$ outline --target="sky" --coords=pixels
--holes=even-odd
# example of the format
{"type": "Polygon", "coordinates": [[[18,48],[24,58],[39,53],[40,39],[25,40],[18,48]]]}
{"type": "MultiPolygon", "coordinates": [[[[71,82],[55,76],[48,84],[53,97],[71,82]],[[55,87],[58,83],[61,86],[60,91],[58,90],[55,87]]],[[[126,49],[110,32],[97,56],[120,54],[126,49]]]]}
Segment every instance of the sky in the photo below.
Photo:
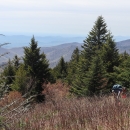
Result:
{"type": "Polygon", "coordinates": [[[88,34],[91,30],[93,26],[95,21],[97,20],[97,17],[102,15],[107,25],[107,29],[111,31],[114,36],[130,36],[130,0],[2,0],[0,3],[0,32],[1,34],[10,35],[40,35],[44,36],[51,35],[56,35],[61,36],[59,35],[78,36],[87,36],[88,34]]]}

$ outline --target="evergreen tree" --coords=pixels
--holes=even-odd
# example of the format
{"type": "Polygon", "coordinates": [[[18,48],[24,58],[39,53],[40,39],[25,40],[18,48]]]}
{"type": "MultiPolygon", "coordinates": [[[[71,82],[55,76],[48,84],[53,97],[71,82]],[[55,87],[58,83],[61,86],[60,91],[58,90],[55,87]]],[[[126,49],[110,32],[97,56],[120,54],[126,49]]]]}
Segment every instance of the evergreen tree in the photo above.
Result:
{"type": "Polygon", "coordinates": [[[95,57],[93,57],[91,64],[90,69],[86,76],[85,81],[86,79],[85,83],[86,81],[86,85],[88,88],[88,92],[89,90],[90,95],[92,95],[96,93],[100,93],[100,90],[104,89],[105,86],[106,88],[107,81],[105,67],[104,68],[103,62],[101,58],[102,57],[97,56],[95,57]]]}
{"type": "Polygon", "coordinates": [[[67,64],[64,59],[65,58],[61,57],[57,65],[53,70],[55,74],[57,80],[58,79],[63,79],[64,80],[66,78],[67,74],[67,64]]]}
{"type": "Polygon", "coordinates": [[[14,79],[15,73],[15,71],[14,66],[13,66],[11,61],[9,60],[11,59],[9,59],[7,67],[6,66],[2,74],[2,76],[6,77],[5,78],[5,83],[9,85],[9,84],[13,84],[12,83],[15,78],[14,79]]]}
{"type": "Polygon", "coordinates": [[[128,59],[130,55],[129,55],[125,50],[124,53],[119,54],[119,58],[121,64],[122,63],[128,59]]]}
{"type": "Polygon", "coordinates": [[[80,52],[77,46],[76,48],[73,52],[71,58],[70,62],[71,61],[72,62],[73,61],[78,62],[79,60],[80,52]]]}
{"type": "Polygon", "coordinates": [[[120,64],[119,66],[115,66],[114,69],[115,72],[114,72],[112,76],[114,76],[111,78],[113,78],[115,83],[118,83],[128,88],[130,88],[130,56],[126,55],[128,56],[124,55],[124,59],[123,60],[120,64]]]}
{"type": "Polygon", "coordinates": [[[19,61],[20,60],[16,54],[13,60],[14,66],[16,69],[17,70],[20,64],[19,61]]]}
{"type": "Polygon", "coordinates": [[[106,41],[107,39],[107,34],[108,36],[107,31],[108,33],[107,28],[107,26],[105,22],[103,17],[101,16],[99,16],[96,21],[95,24],[92,29],[89,33],[88,37],[84,40],[84,45],[82,47],[83,49],[82,54],[83,54],[85,58],[87,58],[89,63],[91,62],[92,56],[96,55],[96,51],[99,50],[101,50],[102,46],[106,41]]]}
{"type": "Polygon", "coordinates": [[[13,90],[21,92],[23,96],[26,92],[27,94],[27,85],[29,81],[29,78],[27,77],[27,73],[23,64],[21,64],[18,69],[15,76],[15,80],[13,82],[12,88],[13,90]]]}
{"type": "Polygon", "coordinates": [[[115,43],[113,39],[113,35],[112,37],[111,33],[109,33],[105,44],[104,43],[103,48],[101,52],[99,53],[102,55],[102,59],[104,63],[105,69],[106,67],[107,74],[108,80],[109,78],[107,88],[108,89],[112,88],[110,87],[113,86],[114,82],[113,75],[114,70],[114,66],[119,66],[120,60],[118,50],[115,43]]]}
{"type": "Polygon", "coordinates": [[[102,63],[101,57],[97,56],[95,57],[93,57],[90,68],[88,69],[90,70],[85,73],[83,73],[82,70],[81,71],[79,67],[78,69],[78,73],[75,77],[73,83],[72,81],[72,86],[70,90],[70,92],[71,92],[79,96],[94,95],[96,93],[100,93],[100,90],[104,89],[104,86],[105,88],[107,82],[107,78],[105,78],[106,76],[105,67],[103,65],[103,61],[102,63]]]}
{"type": "MultiPolygon", "coordinates": [[[[100,53],[102,50],[103,45],[105,44],[107,39],[108,33],[106,24],[103,17],[101,16],[99,16],[96,21],[95,24],[92,29],[88,36],[84,41],[84,43],[82,47],[83,49],[81,52],[80,60],[79,61],[77,67],[75,76],[77,77],[72,81],[72,85],[73,85],[71,89],[72,92],[80,93],[80,95],[85,94],[87,95],[89,92],[94,93],[96,93],[97,89],[98,88],[104,83],[101,83],[103,77],[105,75],[101,74],[98,75],[96,71],[98,71],[99,67],[98,63],[97,65],[98,60],[99,59],[94,57],[101,57],[100,54],[100,53]],[[94,86],[97,85],[97,88],[94,86]],[[94,66],[93,67],[93,68],[90,67],[94,66]],[[96,78],[96,79],[93,78],[97,77],[96,78]],[[100,85],[97,84],[99,84],[100,82],[100,85]]],[[[103,73],[102,71],[99,73],[103,73]]]]}
{"type": "Polygon", "coordinates": [[[77,67],[76,71],[76,75],[75,73],[74,77],[71,82],[72,82],[72,87],[71,85],[70,91],[71,93],[76,95],[80,97],[83,96],[85,96],[89,94],[88,91],[89,93],[88,88],[86,85],[86,81],[85,83],[86,80],[85,77],[86,79],[86,74],[81,72],[83,71],[79,69],[81,68],[77,67]]]}
{"type": "Polygon", "coordinates": [[[75,73],[77,65],[79,61],[80,56],[80,52],[78,48],[77,48],[73,51],[70,62],[68,62],[67,73],[68,71],[67,76],[67,80],[68,84],[71,84],[72,81],[75,76],[75,73]]]}
{"type": "Polygon", "coordinates": [[[120,59],[119,61],[119,55],[118,50],[115,43],[113,39],[113,35],[112,37],[111,33],[109,33],[106,41],[106,44],[104,44],[103,49],[101,53],[102,57],[103,55],[102,61],[103,59],[104,64],[106,67],[106,69],[108,73],[112,73],[113,72],[113,68],[114,66],[118,66],[119,64],[120,59]]]}
{"type": "MultiPolygon", "coordinates": [[[[50,76],[50,72],[48,60],[47,60],[45,55],[44,53],[40,54],[40,48],[38,48],[38,44],[35,40],[34,35],[33,38],[31,40],[30,46],[28,47],[24,47],[24,53],[25,55],[23,59],[24,60],[25,68],[26,72],[27,70],[28,77],[32,77],[30,78],[34,81],[32,85],[35,83],[36,85],[32,92],[30,93],[34,94],[41,95],[41,94],[43,90],[42,84],[48,80],[50,76]]],[[[38,97],[38,101],[42,101],[43,100],[39,95],[38,97]]],[[[30,86],[29,92],[32,88],[31,87],[33,86],[30,86]]]]}

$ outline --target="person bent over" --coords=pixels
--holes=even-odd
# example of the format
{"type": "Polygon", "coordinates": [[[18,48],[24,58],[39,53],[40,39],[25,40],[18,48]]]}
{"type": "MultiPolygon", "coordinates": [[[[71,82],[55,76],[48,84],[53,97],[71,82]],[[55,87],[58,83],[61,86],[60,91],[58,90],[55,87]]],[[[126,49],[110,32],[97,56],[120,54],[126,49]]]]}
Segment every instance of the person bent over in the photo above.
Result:
{"type": "Polygon", "coordinates": [[[112,88],[112,92],[115,99],[119,101],[119,99],[120,99],[123,88],[121,85],[117,84],[115,84],[112,88]]]}

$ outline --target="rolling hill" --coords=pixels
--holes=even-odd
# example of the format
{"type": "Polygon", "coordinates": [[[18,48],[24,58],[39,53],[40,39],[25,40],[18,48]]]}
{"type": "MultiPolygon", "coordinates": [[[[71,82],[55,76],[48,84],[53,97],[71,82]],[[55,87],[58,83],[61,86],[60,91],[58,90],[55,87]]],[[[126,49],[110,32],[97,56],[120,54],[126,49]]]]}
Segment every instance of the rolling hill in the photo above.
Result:
{"type": "Polygon", "coordinates": [[[119,48],[119,52],[122,53],[125,51],[130,54],[130,39],[126,40],[123,41],[117,42],[117,45],[116,43],[118,50],[119,48]]]}
{"type": "MultiPolygon", "coordinates": [[[[71,58],[71,56],[75,48],[77,47],[81,50],[82,49],[81,46],[83,43],[71,42],[73,43],[67,43],[54,46],[48,47],[41,47],[41,54],[43,51],[46,55],[46,57],[49,61],[50,66],[51,68],[55,67],[62,55],[64,57],[65,61],[69,61],[71,58]]],[[[0,62],[2,64],[7,63],[9,59],[13,59],[15,55],[18,55],[18,57],[22,57],[24,55],[24,51],[23,47],[17,47],[10,49],[5,48],[1,47],[0,50],[0,55],[4,54],[4,53],[8,52],[9,54],[2,56],[1,55],[0,62]]],[[[117,48],[119,49],[119,53],[123,53],[125,51],[129,53],[130,53],[130,38],[129,40],[121,41],[116,43],[117,48]]]]}
{"type": "MultiPolygon", "coordinates": [[[[49,47],[41,47],[41,54],[43,51],[46,55],[46,57],[49,61],[50,66],[51,68],[55,67],[62,55],[64,57],[65,61],[69,61],[71,58],[72,53],[77,46],[80,50],[81,49],[81,45],[82,44],[78,43],[73,42],[75,43],[68,43],[55,46],[49,47]]],[[[4,53],[8,52],[9,54],[2,56],[0,59],[1,64],[3,64],[7,62],[8,62],[9,58],[10,59],[12,60],[16,54],[20,59],[24,54],[24,50],[23,47],[19,47],[17,48],[18,47],[10,49],[0,48],[0,55],[2,55],[4,53]]]]}

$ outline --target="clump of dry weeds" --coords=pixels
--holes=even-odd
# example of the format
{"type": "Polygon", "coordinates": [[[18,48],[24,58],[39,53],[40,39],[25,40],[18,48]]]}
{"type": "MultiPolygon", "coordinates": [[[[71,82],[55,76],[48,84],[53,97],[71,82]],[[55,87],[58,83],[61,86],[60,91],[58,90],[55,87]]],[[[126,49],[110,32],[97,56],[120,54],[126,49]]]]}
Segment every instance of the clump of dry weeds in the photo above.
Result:
{"type": "Polygon", "coordinates": [[[121,100],[121,104],[119,105],[116,104],[112,97],[108,96],[98,97],[89,97],[83,98],[69,97],[68,94],[68,88],[65,88],[65,85],[60,82],[56,84],[51,86],[50,83],[47,89],[46,87],[47,100],[45,103],[37,104],[34,109],[29,112],[25,113],[19,118],[14,120],[13,124],[8,124],[9,128],[12,130],[64,130],[129,130],[130,126],[130,109],[129,98],[123,99],[121,100]],[[50,94],[50,98],[49,100],[49,96],[50,94]]]}

